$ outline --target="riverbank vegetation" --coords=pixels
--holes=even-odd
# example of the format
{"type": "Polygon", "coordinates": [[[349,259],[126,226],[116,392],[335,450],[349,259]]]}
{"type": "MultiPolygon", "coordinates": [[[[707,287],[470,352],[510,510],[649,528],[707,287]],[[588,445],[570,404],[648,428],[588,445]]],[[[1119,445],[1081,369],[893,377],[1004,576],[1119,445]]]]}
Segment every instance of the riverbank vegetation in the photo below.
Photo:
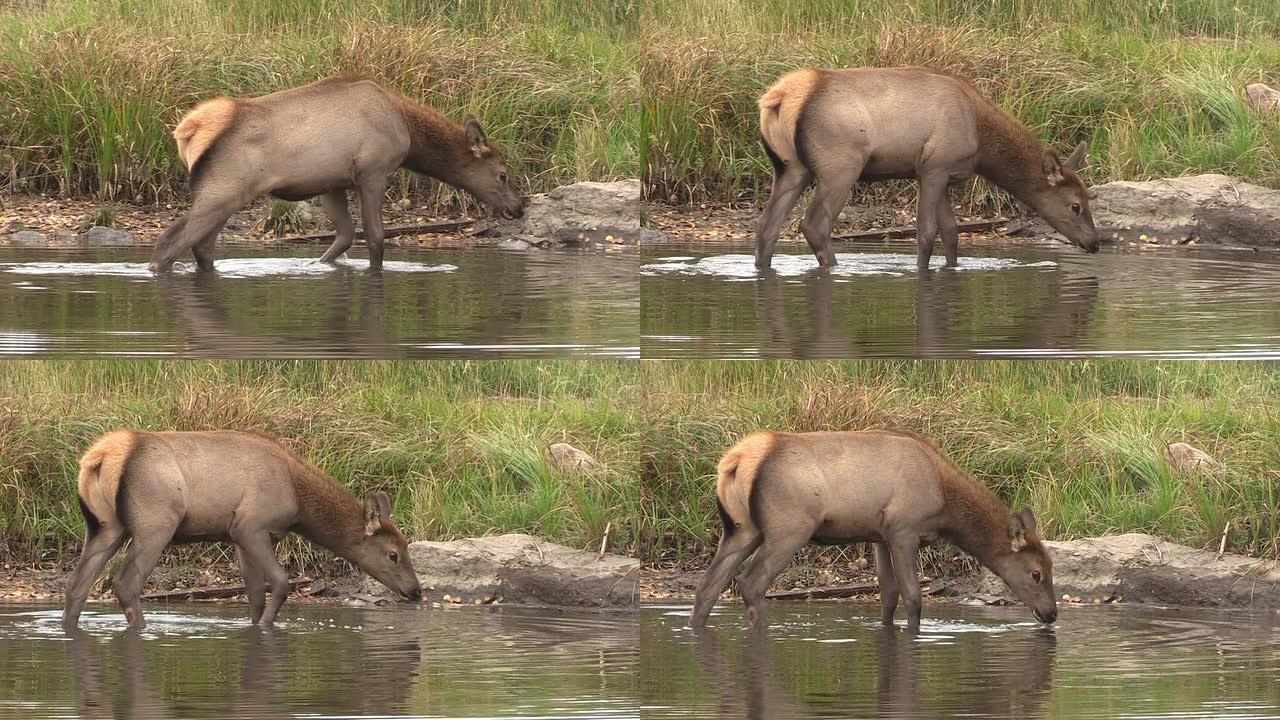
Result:
{"type": "MultiPolygon", "coordinates": [[[[666,202],[755,200],[768,191],[772,171],[758,141],[758,95],[780,74],[795,67],[931,65],[961,74],[1062,153],[1084,139],[1091,143],[1084,176],[1088,183],[1217,172],[1280,188],[1280,115],[1255,112],[1245,104],[1242,93],[1246,83],[1280,81],[1280,6],[1268,0],[1192,0],[1187,2],[1067,0],[996,0],[978,3],[871,0],[710,0],[698,3],[651,0],[644,7],[641,70],[644,98],[640,129],[649,197],[666,202]]],[[[964,199],[970,211],[1006,203],[981,182],[970,185],[964,199]]],[[[869,191],[888,198],[902,191],[902,184],[888,184],[869,191]]]]}
{"type": "MultiPolygon", "coordinates": [[[[615,0],[585,4],[568,0],[467,0],[460,2],[414,2],[407,0],[259,0],[144,2],[137,0],[50,0],[7,4],[0,14],[0,106],[10,109],[0,116],[0,189],[94,196],[101,200],[166,201],[184,193],[185,176],[170,134],[182,114],[200,100],[216,95],[255,96],[306,83],[339,72],[366,74],[459,121],[467,111],[479,115],[491,140],[502,149],[521,187],[538,192],[567,182],[635,177],[640,173],[635,140],[638,134],[637,19],[629,1],[615,0]]],[[[439,206],[462,202],[463,196],[412,180],[406,172],[397,192],[427,191],[439,206]]]]}

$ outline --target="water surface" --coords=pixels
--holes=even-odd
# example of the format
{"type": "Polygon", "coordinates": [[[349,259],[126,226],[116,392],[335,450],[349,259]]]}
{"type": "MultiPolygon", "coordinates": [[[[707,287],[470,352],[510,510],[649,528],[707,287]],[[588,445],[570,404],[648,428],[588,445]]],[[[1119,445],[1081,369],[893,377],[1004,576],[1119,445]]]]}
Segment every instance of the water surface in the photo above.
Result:
{"type": "Polygon", "coordinates": [[[173,273],[156,275],[146,269],[147,249],[0,248],[0,354],[318,358],[638,356],[639,303],[636,252],[577,251],[419,250],[392,248],[381,272],[371,273],[364,258],[347,259],[332,265],[315,262],[319,247],[233,249],[239,257],[219,259],[216,273],[196,273],[190,263],[180,263],[173,273]]]}
{"type": "Polygon", "coordinates": [[[920,635],[880,627],[877,606],[848,603],[774,603],[770,605],[768,634],[752,633],[745,625],[740,604],[717,607],[704,636],[686,629],[688,606],[654,606],[641,610],[641,716],[654,719],[715,717],[784,720],[807,718],[1280,718],[1280,615],[1264,613],[1163,609],[1132,605],[1061,608],[1057,624],[1043,627],[1022,606],[990,607],[927,604],[920,635]]]}
{"type": "Polygon", "coordinates": [[[1197,247],[1161,248],[1107,247],[1096,256],[1055,244],[1009,243],[965,250],[958,269],[916,273],[913,245],[894,243],[872,247],[842,244],[836,268],[822,272],[811,255],[790,244],[768,273],[757,273],[748,247],[722,248],[663,246],[645,249],[641,267],[641,346],[645,358],[769,357],[774,358],[911,357],[1077,357],[1104,356],[1280,358],[1280,253],[1197,247]]]}
{"type": "Polygon", "coordinates": [[[248,625],[245,605],[204,603],[146,607],[148,628],[141,633],[126,630],[119,612],[92,605],[82,618],[83,633],[68,639],[60,629],[60,607],[0,605],[0,718],[280,718],[284,717],[345,718],[637,718],[636,614],[469,607],[435,608],[406,604],[374,609],[285,604],[276,631],[265,632],[248,625]]]}

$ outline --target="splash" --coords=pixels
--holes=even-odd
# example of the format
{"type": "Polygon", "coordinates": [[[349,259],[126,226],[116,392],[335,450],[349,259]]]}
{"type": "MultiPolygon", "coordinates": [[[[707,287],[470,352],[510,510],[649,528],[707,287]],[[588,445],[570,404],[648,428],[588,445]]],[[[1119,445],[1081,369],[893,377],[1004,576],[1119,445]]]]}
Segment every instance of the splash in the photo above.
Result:
{"type": "MultiPolygon", "coordinates": [[[[742,254],[729,254],[704,257],[700,259],[683,256],[664,257],[641,267],[641,275],[654,276],[671,274],[712,276],[730,279],[754,278],[760,275],[754,264],[754,256],[742,254]]],[[[838,253],[836,266],[828,271],[833,276],[841,277],[858,276],[908,276],[916,273],[915,255],[899,253],[838,253]]],[[[955,271],[995,271],[1019,268],[1041,268],[1058,266],[1054,261],[1026,262],[1008,258],[986,257],[961,257],[955,271]]],[[[773,258],[772,270],[778,277],[793,277],[818,271],[817,258],[807,255],[778,255],[773,258]]],[[[943,257],[934,257],[931,268],[940,269],[945,262],[943,257]]]]}
{"type": "MultiPolygon", "coordinates": [[[[215,268],[221,276],[231,278],[277,277],[288,276],[320,276],[343,270],[352,271],[368,270],[368,260],[343,258],[333,263],[323,263],[313,259],[299,258],[234,258],[216,261],[215,268]]],[[[145,278],[156,276],[148,268],[147,263],[109,262],[97,263],[77,262],[0,263],[0,270],[18,275],[92,275],[145,278]]],[[[382,266],[383,273],[414,273],[453,272],[458,270],[457,266],[449,264],[429,264],[405,261],[385,261],[382,266]]],[[[195,272],[195,265],[190,263],[175,263],[173,273],[185,274],[195,272]]]]}

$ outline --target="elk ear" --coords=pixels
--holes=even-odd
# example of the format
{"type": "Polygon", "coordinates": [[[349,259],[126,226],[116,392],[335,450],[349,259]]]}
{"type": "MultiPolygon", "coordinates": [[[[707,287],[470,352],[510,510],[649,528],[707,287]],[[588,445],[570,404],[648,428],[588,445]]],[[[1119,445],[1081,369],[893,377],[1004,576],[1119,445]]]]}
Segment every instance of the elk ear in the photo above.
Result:
{"type": "MultiPolygon", "coordinates": [[[[1028,529],[1024,515],[1029,514],[1029,510],[1025,508],[1017,513],[1011,513],[1009,517],[1009,535],[1012,551],[1017,552],[1027,545],[1026,534],[1028,529]]],[[[1032,526],[1030,529],[1034,530],[1034,519],[1032,516],[1031,521],[1032,526]]]]}
{"type": "Polygon", "coordinates": [[[1042,170],[1047,180],[1050,187],[1056,186],[1063,178],[1063,167],[1057,155],[1052,152],[1046,152],[1042,157],[1042,170]]]}
{"type": "Polygon", "coordinates": [[[1087,152],[1088,146],[1087,142],[1081,141],[1074,149],[1071,154],[1064,163],[1064,166],[1074,171],[1077,170],[1084,159],[1087,152]]]}
{"type": "Polygon", "coordinates": [[[471,152],[477,158],[482,157],[487,146],[487,138],[477,118],[473,114],[468,114],[464,121],[464,128],[465,136],[471,152]]]}
{"type": "Polygon", "coordinates": [[[375,534],[380,528],[383,520],[390,520],[390,502],[388,497],[385,493],[378,491],[367,495],[364,500],[365,534],[370,536],[375,534]]]}

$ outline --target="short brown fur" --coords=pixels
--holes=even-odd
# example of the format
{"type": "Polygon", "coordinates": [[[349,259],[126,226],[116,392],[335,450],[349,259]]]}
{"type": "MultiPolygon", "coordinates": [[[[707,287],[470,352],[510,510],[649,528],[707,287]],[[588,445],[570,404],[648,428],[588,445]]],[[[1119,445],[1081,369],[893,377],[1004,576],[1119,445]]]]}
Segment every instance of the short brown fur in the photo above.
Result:
{"type": "Polygon", "coordinates": [[[235,100],[227,97],[220,97],[201,103],[186,114],[173,133],[177,145],[179,156],[187,169],[191,170],[203,153],[212,145],[214,141],[234,123],[238,106],[235,100]]]}

